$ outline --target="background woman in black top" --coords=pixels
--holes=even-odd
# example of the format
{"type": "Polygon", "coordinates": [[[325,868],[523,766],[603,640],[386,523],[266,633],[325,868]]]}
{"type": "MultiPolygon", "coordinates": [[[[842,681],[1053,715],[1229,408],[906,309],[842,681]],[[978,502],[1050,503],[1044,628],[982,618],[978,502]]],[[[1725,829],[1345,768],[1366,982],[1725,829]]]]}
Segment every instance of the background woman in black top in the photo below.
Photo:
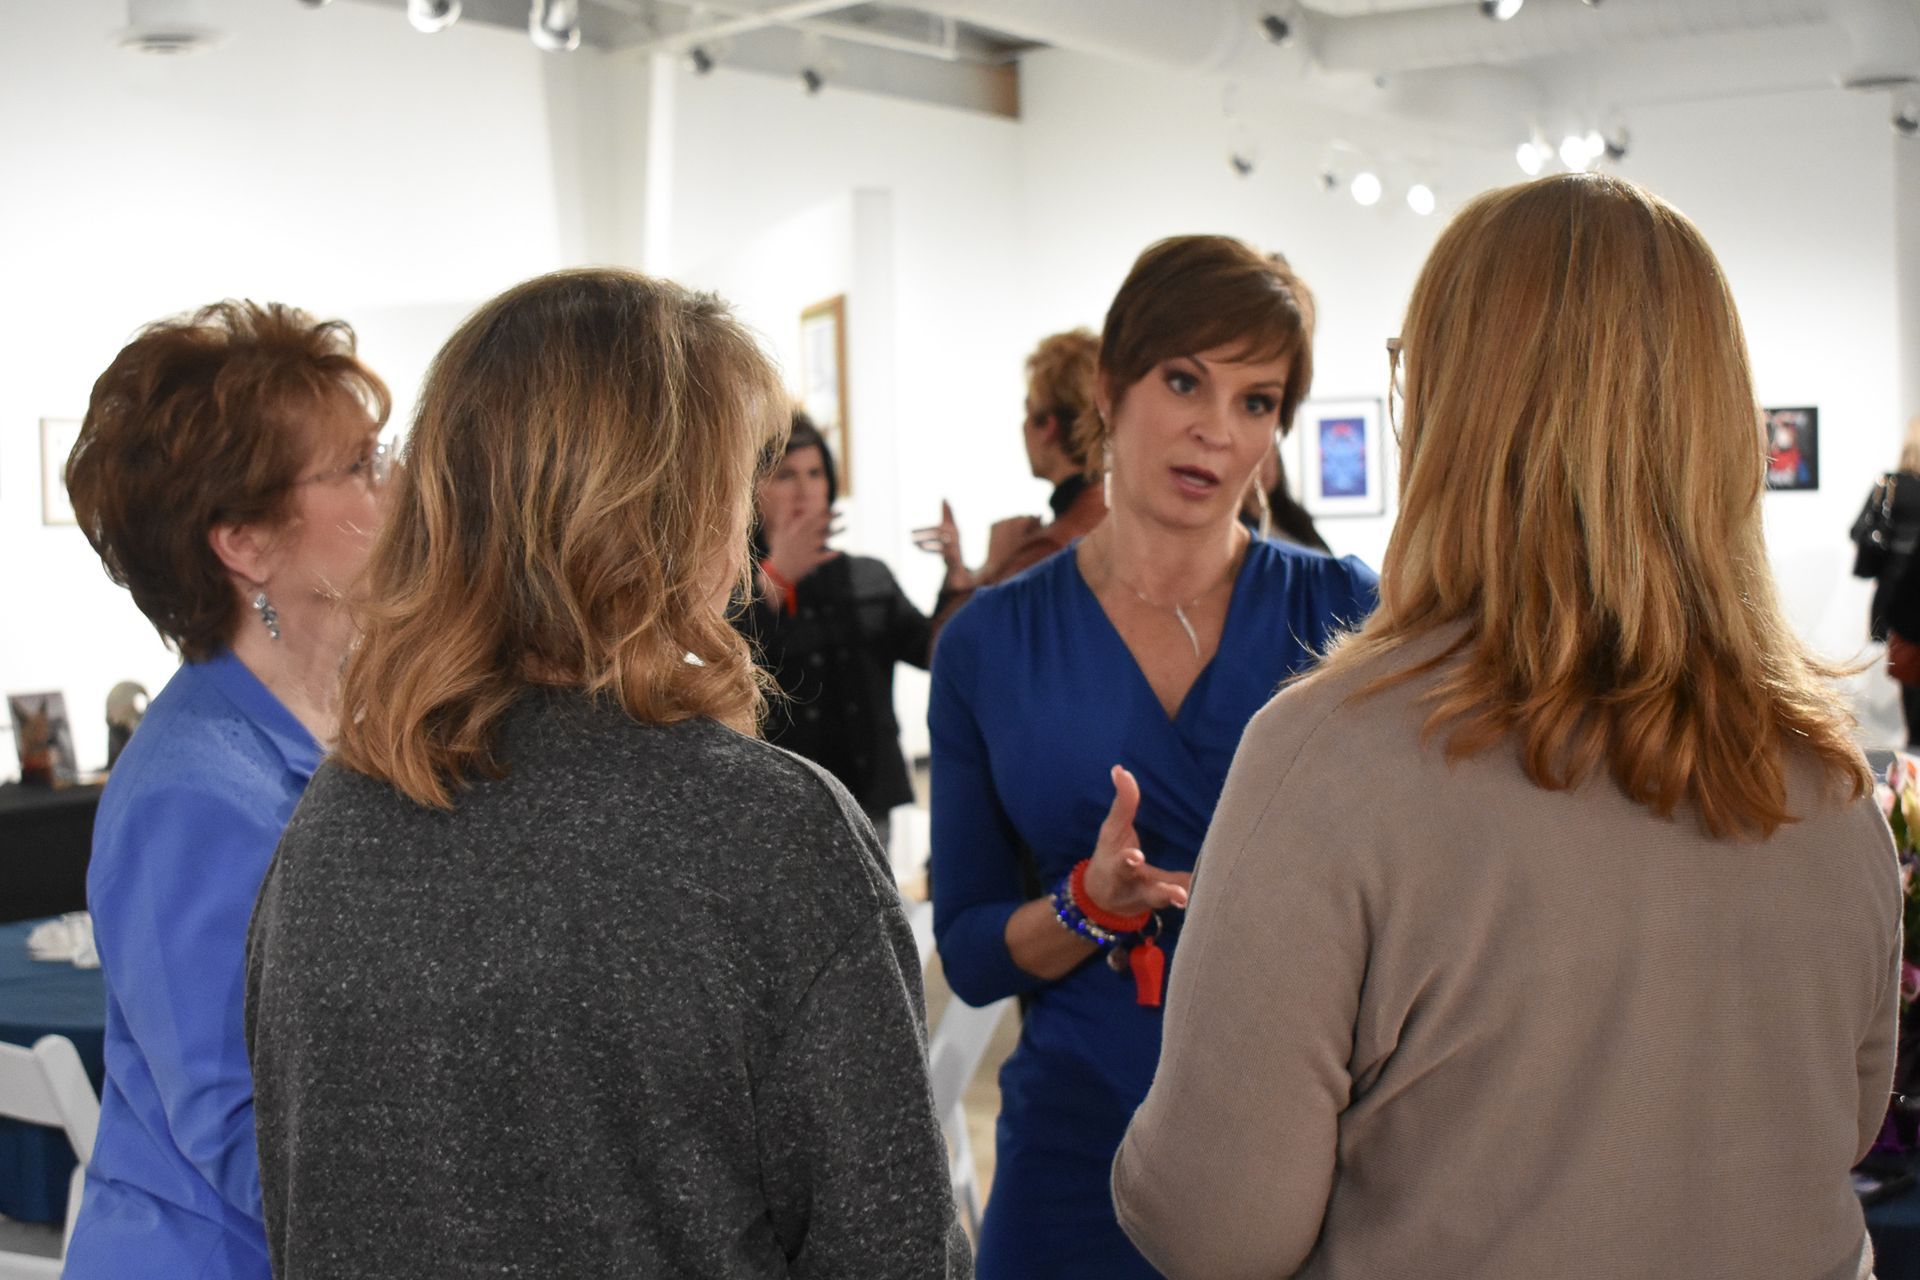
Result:
{"type": "MultiPolygon", "coordinates": [[[[1908,422],[1897,471],[1884,476],[1869,495],[1868,504],[1887,525],[1886,553],[1878,563],[1870,612],[1870,633],[1873,641],[1886,642],[1891,629],[1909,641],[1920,640],[1920,582],[1912,568],[1920,559],[1913,554],[1920,543],[1920,415],[1908,422]]],[[[1902,685],[1900,691],[1909,747],[1920,746],[1920,686],[1902,685]]],[[[1856,564],[1856,575],[1869,576],[1856,564]]]]}
{"type": "Polygon", "coordinates": [[[965,568],[952,556],[934,620],[921,613],[905,595],[886,565],[875,558],[842,554],[827,547],[839,485],[833,459],[814,423],[796,410],[787,447],[758,484],[754,549],[759,568],[757,597],[736,615],[735,623],[757,649],[784,696],[772,699],[763,731],[767,740],[821,764],[848,788],[886,842],[890,809],[914,799],[893,707],[893,672],[898,661],[928,669],[936,625],[950,597],[966,585],[965,568]]]}

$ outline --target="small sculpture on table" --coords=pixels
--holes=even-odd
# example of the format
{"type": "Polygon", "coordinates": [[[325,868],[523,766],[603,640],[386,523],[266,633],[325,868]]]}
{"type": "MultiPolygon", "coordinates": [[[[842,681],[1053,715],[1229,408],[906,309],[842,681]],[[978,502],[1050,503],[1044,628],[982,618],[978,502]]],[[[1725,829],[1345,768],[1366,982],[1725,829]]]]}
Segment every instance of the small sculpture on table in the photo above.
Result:
{"type": "Polygon", "coordinates": [[[112,769],[143,716],[148,704],[149,695],[143,685],[130,681],[122,681],[113,687],[106,700],[106,715],[108,730],[108,746],[107,769],[112,769]]]}
{"type": "Polygon", "coordinates": [[[49,787],[71,785],[79,779],[76,758],[62,693],[8,694],[9,711],[19,759],[21,782],[26,785],[49,787]]]}

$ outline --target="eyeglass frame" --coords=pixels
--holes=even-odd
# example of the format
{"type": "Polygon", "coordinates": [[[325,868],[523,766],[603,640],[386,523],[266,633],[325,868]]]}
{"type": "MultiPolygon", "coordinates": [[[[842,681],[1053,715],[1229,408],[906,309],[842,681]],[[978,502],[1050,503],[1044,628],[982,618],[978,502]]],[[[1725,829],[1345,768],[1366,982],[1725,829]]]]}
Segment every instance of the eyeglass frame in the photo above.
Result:
{"type": "Polygon", "coordinates": [[[1397,444],[1401,437],[1400,415],[1404,407],[1405,389],[1402,367],[1404,347],[1400,336],[1392,336],[1385,341],[1389,362],[1389,383],[1387,401],[1387,412],[1390,427],[1397,444]]]}
{"type": "Polygon", "coordinates": [[[294,487],[317,483],[328,483],[358,474],[364,467],[370,490],[377,491],[385,487],[390,479],[396,459],[392,446],[384,439],[377,439],[369,452],[347,463],[310,476],[299,478],[292,482],[294,487]]]}

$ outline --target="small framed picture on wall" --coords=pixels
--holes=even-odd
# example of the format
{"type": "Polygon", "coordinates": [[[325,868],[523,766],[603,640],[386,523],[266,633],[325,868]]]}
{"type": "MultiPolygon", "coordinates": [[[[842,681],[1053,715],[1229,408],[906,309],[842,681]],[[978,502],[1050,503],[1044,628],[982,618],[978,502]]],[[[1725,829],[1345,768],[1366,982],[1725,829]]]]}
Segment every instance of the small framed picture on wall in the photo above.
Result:
{"type": "Polygon", "coordinates": [[[853,475],[848,400],[846,301],[844,293],[803,309],[800,322],[802,407],[826,439],[837,466],[839,495],[845,497],[853,494],[853,475]]]}
{"type": "Polygon", "coordinates": [[[1307,511],[1315,517],[1375,516],[1386,513],[1386,485],[1381,402],[1377,399],[1306,401],[1298,409],[1292,434],[1297,440],[1298,475],[1294,487],[1307,511]]]}
{"type": "Polygon", "coordinates": [[[1766,483],[1769,490],[1818,490],[1818,408],[1810,407],[1771,408],[1764,410],[1768,456],[1766,483]]]}
{"type": "Polygon", "coordinates": [[[64,480],[65,465],[79,434],[81,423],[78,419],[42,418],[40,422],[42,513],[43,526],[76,525],[77,521],[64,480]]]}

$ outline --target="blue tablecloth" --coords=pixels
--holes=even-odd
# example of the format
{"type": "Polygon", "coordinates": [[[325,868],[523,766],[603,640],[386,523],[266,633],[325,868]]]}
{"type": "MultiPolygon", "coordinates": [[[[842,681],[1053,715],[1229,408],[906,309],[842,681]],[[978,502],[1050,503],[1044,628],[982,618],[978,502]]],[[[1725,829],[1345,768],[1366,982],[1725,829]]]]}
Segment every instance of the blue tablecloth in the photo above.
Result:
{"type": "MultiPolygon", "coordinates": [[[[29,1047],[44,1034],[60,1034],[72,1040],[97,1092],[102,1084],[105,1005],[103,978],[99,970],[79,970],[69,964],[32,961],[26,950],[26,938],[40,920],[0,925],[0,1040],[29,1047]]],[[[64,1133],[11,1121],[0,1121],[0,1214],[21,1221],[51,1223],[64,1221],[69,1179],[76,1163],[64,1133]]]]}

